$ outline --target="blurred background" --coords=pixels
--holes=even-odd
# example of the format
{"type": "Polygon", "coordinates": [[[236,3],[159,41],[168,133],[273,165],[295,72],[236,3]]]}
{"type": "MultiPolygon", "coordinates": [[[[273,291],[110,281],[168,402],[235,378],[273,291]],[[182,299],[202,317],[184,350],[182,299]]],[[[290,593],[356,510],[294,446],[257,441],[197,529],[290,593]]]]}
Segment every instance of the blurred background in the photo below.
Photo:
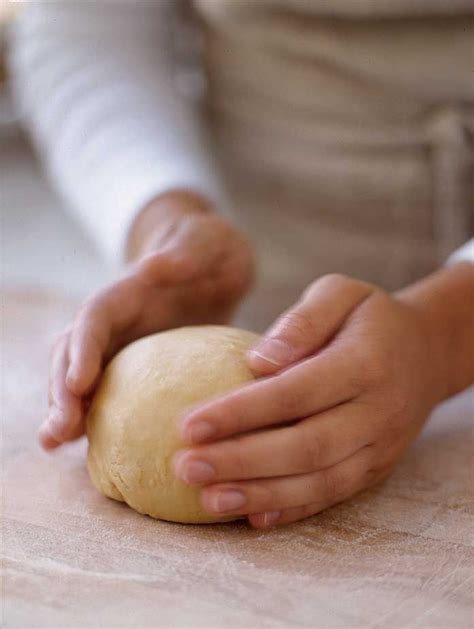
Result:
{"type": "MultiPolygon", "coordinates": [[[[192,4],[198,30],[205,79],[189,90],[204,93],[199,119],[209,124],[214,151],[235,219],[258,245],[259,272],[254,301],[249,307],[254,324],[261,329],[298,297],[302,290],[318,276],[330,272],[345,273],[393,290],[417,280],[444,263],[448,256],[471,236],[473,221],[473,153],[472,28],[471,0],[379,3],[321,2],[266,0],[258,4],[245,0],[196,0],[188,4],[175,0],[171,8],[192,4]]],[[[9,28],[33,3],[0,3],[0,191],[3,284],[58,291],[79,298],[108,281],[115,272],[97,250],[64,201],[50,187],[21,124],[5,64],[9,28]]],[[[92,169],[75,172],[72,199],[85,191],[90,203],[86,208],[92,237],[113,234],[121,219],[115,201],[124,206],[146,178],[159,188],[161,169],[169,178],[168,161],[185,177],[190,162],[200,182],[205,159],[189,150],[195,129],[156,114],[147,97],[137,111],[135,101],[114,119],[120,133],[92,133],[97,159],[92,169]],[[136,154],[131,150],[115,153],[115,142],[124,146],[135,133],[140,140],[159,129],[160,147],[143,147],[143,160],[136,165],[136,154]],[[105,205],[95,200],[111,187],[113,219],[105,230],[98,218],[105,205]],[[181,139],[174,148],[176,165],[168,156],[177,134],[181,139]],[[132,120],[130,136],[119,125],[132,120]],[[103,170],[88,190],[95,168],[103,170]],[[115,170],[107,175],[109,159],[115,170]],[[133,177],[127,169],[131,163],[135,170],[133,177]],[[104,146],[113,158],[100,152],[104,146]]],[[[156,68],[155,44],[163,36],[166,65],[174,55],[180,63],[172,64],[172,79],[183,95],[193,73],[175,72],[191,55],[193,30],[179,30],[179,37],[170,37],[173,22],[163,21],[164,30],[153,12],[164,4],[136,3],[77,3],[81,14],[88,13],[83,33],[92,33],[87,21],[101,19],[105,29],[94,36],[89,61],[78,68],[96,77],[113,106],[98,118],[115,110],[115,84],[106,85],[107,57],[102,46],[112,32],[110,54],[113,61],[126,48],[116,67],[125,69],[127,90],[130,77],[137,77],[138,94],[142,77],[152,97],[166,93],[156,68]],[[137,30],[145,44],[137,58],[136,43],[130,35],[130,20],[138,17],[144,25],[157,20],[152,46],[137,30]]],[[[38,60],[50,44],[43,33],[58,26],[53,15],[43,32],[21,21],[23,65],[32,81],[29,101],[61,102],[63,83],[50,92],[47,72],[56,72],[38,60]]],[[[48,125],[37,124],[50,140],[60,136],[54,107],[50,107],[48,125]]],[[[88,144],[80,123],[76,129],[78,145],[66,146],[71,162],[76,162],[77,148],[88,144]]],[[[64,48],[72,41],[66,22],[59,24],[64,48]]],[[[73,4],[57,3],[61,10],[67,7],[75,29],[78,17],[73,4]]],[[[81,116],[66,110],[68,120],[81,121],[81,116]]],[[[62,166],[61,151],[50,151],[62,166]]],[[[54,4],[38,4],[46,14],[54,4]]],[[[70,78],[68,63],[63,77],[70,78]]]]}
{"type": "Polygon", "coordinates": [[[20,128],[19,114],[12,97],[6,65],[7,45],[7,32],[22,4],[0,2],[0,207],[1,217],[0,230],[1,272],[2,286],[29,287],[51,291],[60,291],[72,297],[82,297],[111,277],[112,273],[80,226],[64,208],[63,203],[49,185],[27,136],[20,128]]]}

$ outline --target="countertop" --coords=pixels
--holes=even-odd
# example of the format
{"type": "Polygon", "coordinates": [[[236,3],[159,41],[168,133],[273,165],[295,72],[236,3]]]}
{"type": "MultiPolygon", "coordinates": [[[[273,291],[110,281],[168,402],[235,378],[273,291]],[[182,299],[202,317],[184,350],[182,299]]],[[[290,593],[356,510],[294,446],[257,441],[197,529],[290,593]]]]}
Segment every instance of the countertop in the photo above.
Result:
{"type": "Polygon", "coordinates": [[[38,450],[35,433],[46,409],[47,353],[53,334],[61,329],[74,310],[75,303],[46,292],[21,290],[3,293],[2,366],[3,456],[3,627],[138,627],[384,627],[471,627],[473,622],[473,438],[472,427],[474,392],[466,392],[437,409],[427,427],[388,481],[348,502],[298,524],[264,532],[251,530],[244,523],[202,526],[173,524],[152,520],[98,494],[89,481],[85,465],[86,442],[77,442],[49,455],[38,450]]]}

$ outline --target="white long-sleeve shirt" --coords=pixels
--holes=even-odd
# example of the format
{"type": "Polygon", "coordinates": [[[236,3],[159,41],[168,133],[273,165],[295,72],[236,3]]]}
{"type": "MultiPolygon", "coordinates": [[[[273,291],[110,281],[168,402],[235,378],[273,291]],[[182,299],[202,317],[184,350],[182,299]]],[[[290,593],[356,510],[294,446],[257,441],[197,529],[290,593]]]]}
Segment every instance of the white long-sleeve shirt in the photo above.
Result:
{"type": "Polygon", "coordinates": [[[20,14],[14,32],[12,63],[17,93],[27,123],[55,184],[101,249],[112,259],[122,259],[127,232],[136,213],[153,197],[169,189],[182,188],[201,192],[218,205],[222,205],[224,196],[219,178],[215,172],[200,123],[198,108],[179,94],[174,79],[171,37],[173,0],[137,3],[79,2],[29,3],[20,14]]]}
{"type": "MultiPolygon", "coordinates": [[[[99,0],[93,3],[78,2],[30,3],[21,14],[15,29],[12,61],[18,94],[26,119],[54,182],[102,250],[113,259],[122,259],[128,230],[136,214],[151,198],[167,190],[180,187],[202,192],[218,205],[225,203],[225,195],[211,158],[200,123],[198,107],[178,93],[174,77],[174,60],[171,40],[174,0],[133,3],[126,2],[110,3],[99,0]]],[[[468,259],[474,261],[474,240],[453,255],[451,260],[468,259]]]]}

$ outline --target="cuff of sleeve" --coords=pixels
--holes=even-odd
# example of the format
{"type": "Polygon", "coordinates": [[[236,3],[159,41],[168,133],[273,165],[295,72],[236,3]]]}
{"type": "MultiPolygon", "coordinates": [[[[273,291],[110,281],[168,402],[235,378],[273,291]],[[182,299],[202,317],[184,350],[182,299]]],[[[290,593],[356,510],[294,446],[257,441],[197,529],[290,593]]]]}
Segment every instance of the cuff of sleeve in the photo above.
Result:
{"type": "Polygon", "coordinates": [[[469,262],[474,263],[474,238],[471,239],[461,247],[452,253],[448,258],[446,262],[447,266],[461,262],[469,262]]]}

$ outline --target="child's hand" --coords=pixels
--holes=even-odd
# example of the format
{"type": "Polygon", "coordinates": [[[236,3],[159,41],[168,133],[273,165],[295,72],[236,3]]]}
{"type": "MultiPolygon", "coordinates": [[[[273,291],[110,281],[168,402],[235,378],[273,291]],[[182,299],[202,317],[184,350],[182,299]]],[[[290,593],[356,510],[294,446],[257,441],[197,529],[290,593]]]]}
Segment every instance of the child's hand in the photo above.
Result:
{"type": "Polygon", "coordinates": [[[47,449],[53,448],[65,441],[76,438],[84,432],[84,419],[90,397],[99,379],[105,362],[126,344],[138,338],[166,328],[189,324],[226,322],[250,284],[252,273],[252,254],[249,246],[240,233],[222,218],[206,210],[197,198],[187,193],[171,193],[146,210],[142,223],[132,236],[132,256],[138,260],[123,278],[95,294],[83,304],[72,324],[57,340],[52,353],[50,369],[49,400],[49,416],[40,429],[40,443],[47,449]]]}
{"type": "Polygon", "coordinates": [[[179,452],[175,461],[176,474],[185,482],[203,485],[202,504],[209,513],[222,515],[249,514],[249,521],[255,528],[290,522],[314,514],[351,496],[388,475],[408,444],[418,432],[429,412],[442,395],[428,330],[416,308],[370,285],[338,275],[328,275],[311,285],[296,305],[285,313],[249,353],[249,363],[256,374],[267,376],[224,397],[206,404],[187,415],[181,426],[182,437],[194,448],[179,452]]]}

